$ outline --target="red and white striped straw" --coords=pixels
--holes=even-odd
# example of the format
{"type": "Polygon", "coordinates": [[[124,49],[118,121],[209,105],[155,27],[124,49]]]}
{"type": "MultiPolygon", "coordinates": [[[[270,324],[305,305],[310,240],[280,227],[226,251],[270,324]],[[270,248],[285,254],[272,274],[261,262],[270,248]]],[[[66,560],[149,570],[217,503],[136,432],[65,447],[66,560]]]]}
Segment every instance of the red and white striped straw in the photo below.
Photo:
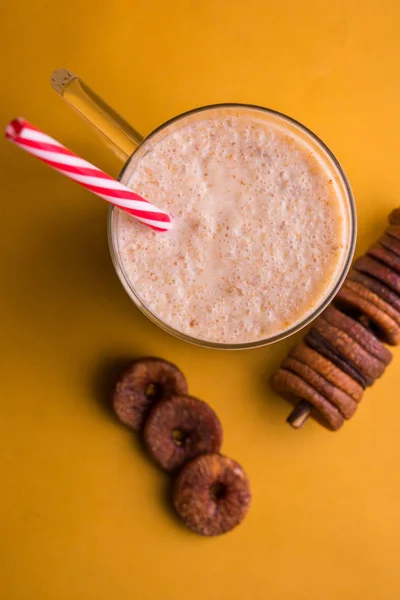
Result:
{"type": "Polygon", "coordinates": [[[44,162],[102,198],[132,215],[141,222],[154,230],[162,232],[170,230],[172,226],[171,217],[165,212],[156,207],[145,199],[93,165],[81,158],[58,142],[38,129],[22,118],[17,118],[10,122],[5,131],[6,137],[17,145],[44,162]]]}

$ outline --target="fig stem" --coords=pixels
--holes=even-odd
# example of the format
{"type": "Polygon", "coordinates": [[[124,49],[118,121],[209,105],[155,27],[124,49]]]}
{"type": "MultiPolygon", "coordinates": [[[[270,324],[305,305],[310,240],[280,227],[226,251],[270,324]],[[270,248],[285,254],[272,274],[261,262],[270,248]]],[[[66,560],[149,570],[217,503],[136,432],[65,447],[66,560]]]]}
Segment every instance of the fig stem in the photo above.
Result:
{"type": "Polygon", "coordinates": [[[286,422],[294,428],[297,429],[301,428],[309,417],[312,407],[312,405],[307,401],[303,400],[298,403],[294,408],[287,418],[286,422]]]}

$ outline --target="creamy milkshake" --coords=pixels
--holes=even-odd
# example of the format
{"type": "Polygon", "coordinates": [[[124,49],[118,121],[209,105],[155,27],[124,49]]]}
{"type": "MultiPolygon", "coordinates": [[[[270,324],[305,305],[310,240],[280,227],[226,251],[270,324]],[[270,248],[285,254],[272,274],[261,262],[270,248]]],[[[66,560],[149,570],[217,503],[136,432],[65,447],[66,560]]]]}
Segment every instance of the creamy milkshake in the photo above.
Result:
{"type": "Polygon", "coordinates": [[[268,339],[288,330],[306,319],[327,297],[341,276],[349,254],[350,236],[349,199],[337,166],[319,146],[317,140],[281,116],[252,108],[236,107],[203,110],[195,119],[185,116],[153,135],[133,157],[125,169],[122,182],[172,215],[174,227],[169,233],[154,233],[123,211],[115,210],[113,220],[114,246],[125,280],[148,310],[163,323],[186,335],[206,342],[226,344],[244,344],[268,339]]]}

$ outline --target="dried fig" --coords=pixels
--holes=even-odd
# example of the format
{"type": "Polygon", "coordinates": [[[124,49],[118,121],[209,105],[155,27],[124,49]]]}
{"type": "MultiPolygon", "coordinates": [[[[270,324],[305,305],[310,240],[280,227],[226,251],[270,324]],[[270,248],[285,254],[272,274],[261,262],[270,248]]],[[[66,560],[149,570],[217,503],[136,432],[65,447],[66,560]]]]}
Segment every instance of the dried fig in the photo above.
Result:
{"type": "Polygon", "coordinates": [[[347,360],[349,364],[363,376],[368,385],[372,385],[376,378],[380,377],[383,373],[385,369],[385,364],[381,361],[377,359],[364,349],[348,335],[320,317],[314,323],[315,328],[335,349],[339,354],[347,360]]]}
{"type": "Polygon", "coordinates": [[[388,221],[391,225],[396,226],[400,226],[400,208],[396,208],[389,214],[388,221]]]}
{"type": "Polygon", "coordinates": [[[370,256],[362,256],[355,261],[354,265],[354,269],[377,279],[398,294],[400,294],[400,275],[391,268],[370,256]]]}
{"type": "Polygon", "coordinates": [[[383,247],[378,244],[374,244],[367,250],[367,255],[372,257],[384,264],[400,275],[400,258],[394,253],[388,249],[383,247]]]}
{"type": "Polygon", "coordinates": [[[277,393],[294,405],[298,404],[299,400],[307,400],[313,407],[312,415],[329,428],[334,431],[338,430],[344,423],[344,418],[340,411],[326,398],[301,378],[293,373],[281,368],[276,371],[271,380],[272,389],[277,393]]]}
{"type": "Polygon", "coordinates": [[[187,394],[188,388],[186,380],[182,372],[174,365],[162,359],[149,357],[136,360],[124,372],[117,383],[112,400],[114,410],[119,420],[135,431],[140,431],[151,407],[157,402],[172,395],[187,394]]]}
{"type": "Polygon", "coordinates": [[[338,293],[335,299],[335,304],[346,312],[356,313],[365,315],[370,320],[374,327],[374,331],[379,338],[390,345],[396,345],[400,343],[400,313],[393,308],[393,307],[363,285],[354,281],[346,281],[338,293]]]}
{"type": "Polygon", "coordinates": [[[400,226],[396,226],[392,225],[393,226],[389,226],[385,231],[386,234],[391,237],[399,241],[400,241],[400,226]]]}
{"type": "Polygon", "coordinates": [[[187,463],[182,469],[178,476],[174,487],[173,500],[176,511],[187,527],[196,533],[206,536],[214,536],[228,532],[241,523],[248,512],[251,500],[251,492],[248,478],[243,468],[235,461],[222,455],[213,453],[200,456],[187,463]]]}
{"type": "Polygon", "coordinates": [[[360,402],[364,391],[363,387],[357,383],[354,379],[345,373],[332,362],[319,353],[303,343],[301,343],[291,349],[289,356],[310,367],[317,372],[329,382],[335,386],[341,389],[352,397],[356,402],[360,402]]]}
{"type": "Polygon", "coordinates": [[[328,382],[325,378],[318,374],[315,370],[292,357],[288,357],[281,363],[281,368],[291,372],[299,377],[338,408],[343,416],[347,419],[351,418],[354,414],[358,405],[352,397],[347,393],[328,382]]]}
{"type": "Polygon", "coordinates": [[[366,328],[358,321],[347,315],[331,304],[320,316],[331,325],[336,327],[348,335],[366,351],[380,361],[387,365],[392,361],[392,354],[376,337],[371,330],[366,328]]]}
{"type": "Polygon", "coordinates": [[[387,235],[384,235],[379,239],[379,243],[385,248],[396,255],[396,256],[400,257],[400,241],[394,238],[387,235]]]}
{"type": "Polygon", "coordinates": [[[186,462],[202,454],[218,452],[222,444],[222,429],[219,419],[211,408],[204,402],[196,398],[188,396],[173,396],[156,404],[152,409],[145,423],[143,432],[145,444],[154,460],[166,471],[172,471],[178,469],[186,462]]]}
{"type": "Polygon", "coordinates": [[[383,283],[373,277],[352,269],[349,273],[348,280],[353,281],[362,285],[368,289],[390,305],[398,312],[400,313],[400,295],[389,288],[383,283]]]}
{"type": "Polygon", "coordinates": [[[340,369],[360,385],[364,390],[367,386],[367,383],[364,377],[350,364],[348,360],[339,353],[337,351],[315,328],[311,328],[304,338],[304,342],[311,348],[329,360],[340,369]]]}

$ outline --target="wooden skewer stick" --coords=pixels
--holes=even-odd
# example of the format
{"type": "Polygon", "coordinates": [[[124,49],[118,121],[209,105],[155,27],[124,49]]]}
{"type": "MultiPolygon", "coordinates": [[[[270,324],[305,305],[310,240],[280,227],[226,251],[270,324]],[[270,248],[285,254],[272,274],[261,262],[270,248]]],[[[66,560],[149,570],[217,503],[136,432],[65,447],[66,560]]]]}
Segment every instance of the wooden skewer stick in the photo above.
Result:
{"type": "Polygon", "coordinates": [[[303,400],[297,404],[289,415],[286,421],[290,424],[293,428],[298,429],[302,427],[308,418],[312,409],[312,405],[307,401],[303,400]]]}

